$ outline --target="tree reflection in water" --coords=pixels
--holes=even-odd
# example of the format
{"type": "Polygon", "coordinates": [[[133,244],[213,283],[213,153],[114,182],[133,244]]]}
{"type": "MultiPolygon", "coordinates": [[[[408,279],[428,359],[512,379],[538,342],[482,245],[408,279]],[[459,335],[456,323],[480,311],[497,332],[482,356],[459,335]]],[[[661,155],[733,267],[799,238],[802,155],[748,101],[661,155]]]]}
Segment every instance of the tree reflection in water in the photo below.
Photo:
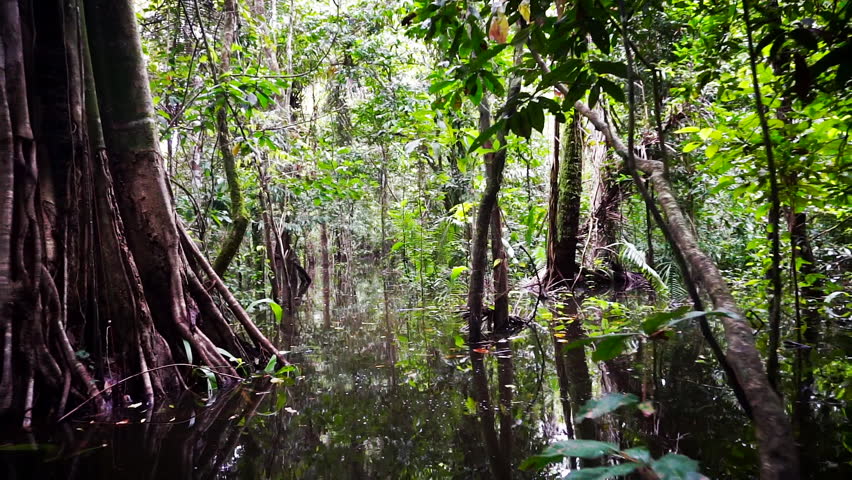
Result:
{"type": "Polygon", "coordinates": [[[290,357],[302,371],[293,384],[257,385],[222,393],[207,407],[192,396],[147,418],[136,413],[126,425],[69,423],[58,429],[37,428],[32,437],[9,438],[11,430],[3,430],[0,442],[0,479],[148,479],[445,478],[558,478],[568,464],[543,472],[518,471],[521,462],[554,441],[571,437],[619,441],[623,447],[646,445],[656,457],[673,450],[700,460],[704,473],[711,477],[746,477],[753,473],[754,453],[746,424],[713,362],[700,361],[700,337],[689,330],[664,342],[643,345],[641,350],[596,365],[583,349],[564,350],[565,344],[584,335],[577,318],[592,326],[601,319],[567,298],[553,311],[552,344],[538,342],[538,330],[527,329],[514,337],[492,344],[486,353],[469,351],[461,342],[460,320],[448,313],[449,308],[412,307],[395,297],[385,304],[379,282],[359,282],[356,303],[325,326],[321,305],[303,312],[293,338],[290,357]],[[616,390],[653,400],[656,413],[647,418],[633,409],[572,425],[569,421],[586,399],[616,390]],[[45,446],[36,452],[11,451],[31,441],[45,446]]]}

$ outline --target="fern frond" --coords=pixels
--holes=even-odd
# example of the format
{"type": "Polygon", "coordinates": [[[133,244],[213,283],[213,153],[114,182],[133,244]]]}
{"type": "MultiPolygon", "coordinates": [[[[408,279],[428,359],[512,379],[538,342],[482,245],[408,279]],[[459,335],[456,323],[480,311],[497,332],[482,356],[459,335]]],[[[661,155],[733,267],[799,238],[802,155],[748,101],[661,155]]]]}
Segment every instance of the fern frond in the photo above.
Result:
{"type": "Polygon", "coordinates": [[[660,275],[668,287],[670,292],[671,299],[675,301],[682,301],[688,298],[689,294],[683,284],[680,271],[675,264],[668,262],[660,267],[660,275]]]}
{"type": "Polygon", "coordinates": [[[621,248],[619,255],[620,259],[624,262],[630,264],[639,270],[643,275],[651,284],[657,293],[662,296],[669,296],[669,288],[656,270],[646,263],[645,258],[645,253],[640,250],[632,243],[623,240],[620,242],[621,248]]]}

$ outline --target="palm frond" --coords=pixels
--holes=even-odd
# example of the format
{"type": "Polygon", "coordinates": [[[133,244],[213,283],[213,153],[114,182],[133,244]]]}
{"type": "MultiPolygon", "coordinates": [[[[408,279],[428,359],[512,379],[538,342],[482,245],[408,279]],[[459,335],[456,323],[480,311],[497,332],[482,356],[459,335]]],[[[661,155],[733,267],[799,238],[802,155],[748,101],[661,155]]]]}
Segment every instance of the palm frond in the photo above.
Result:
{"type": "Polygon", "coordinates": [[[619,257],[623,263],[627,263],[638,269],[641,274],[649,281],[657,293],[662,296],[668,296],[670,292],[668,285],[663,280],[656,270],[646,263],[645,257],[645,253],[640,250],[633,244],[627,241],[623,240],[619,243],[621,246],[619,257]]]}

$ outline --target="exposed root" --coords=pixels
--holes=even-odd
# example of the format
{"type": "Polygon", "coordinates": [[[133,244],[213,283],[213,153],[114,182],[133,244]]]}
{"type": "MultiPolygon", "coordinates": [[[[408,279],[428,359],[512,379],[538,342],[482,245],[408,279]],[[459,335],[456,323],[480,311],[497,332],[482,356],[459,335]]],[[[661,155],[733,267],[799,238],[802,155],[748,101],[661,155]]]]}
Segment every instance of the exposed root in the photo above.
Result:
{"type": "Polygon", "coordinates": [[[193,254],[195,260],[205,273],[208,279],[214,286],[225,301],[231,311],[239,321],[257,347],[267,354],[274,354],[282,366],[291,364],[284,356],[265,336],[254,323],[233,295],[224,284],[220,277],[217,275],[210,264],[194,243],[182,226],[179,226],[181,238],[181,242],[184,248],[193,254]]]}

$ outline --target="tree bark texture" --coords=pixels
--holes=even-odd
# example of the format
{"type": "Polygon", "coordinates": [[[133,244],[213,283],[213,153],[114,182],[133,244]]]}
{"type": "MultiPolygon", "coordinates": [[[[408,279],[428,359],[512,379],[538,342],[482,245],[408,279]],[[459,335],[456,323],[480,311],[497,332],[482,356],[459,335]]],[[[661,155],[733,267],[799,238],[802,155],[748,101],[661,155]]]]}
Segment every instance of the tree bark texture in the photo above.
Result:
{"type": "MultiPolygon", "coordinates": [[[[218,348],[247,357],[248,344],[238,338],[202,282],[214,280],[207,260],[197,255],[187,260],[181,241],[192,243],[179,228],[160,155],[153,108],[133,8],[130,1],[44,2],[5,1],[0,8],[0,103],[0,246],[0,416],[22,418],[27,428],[34,414],[51,410],[60,417],[68,406],[90,400],[95,412],[104,414],[128,397],[148,403],[177,391],[189,377],[169,366],[191,350],[194,362],[228,375],[237,374],[218,348]],[[135,372],[136,379],[111,387],[135,372]]],[[[277,353],[234,300],[227,309],[241,320],[256,348],[250,353],[277,353]]],[[[222,376],[220,386],[233,382],[222,376]]]]}
{"type": "MultiPolygon", "coordinates": [[[[790,424],[781,400],[770,384],[758,351],[749,325],[714,261],[700,248],[687,219],[679,205],[671,185],[665,177],[663,163],[655,160],[637,160],[637,167],[650,176],[650,181],[657,193],[657,199],[672,234],[675,245],[683,254],[695,279],[709,296],[715,309],[730,313],[721,318],[727,343],[726,357],[743,389],[754,416],[761,461],[761,479],[798,479],[799,471],[798,458],[790,424]]],[[[626,157],[628,153],[626,147],[605,122],[582,102],[578,102],[574,107],[605,134],[608,142],[620,156],[626,157]]]]}
{"type": "Polygon", "coordinates": [[[580,220],[580,205],[582,189],[582,164],[583,140],[579,122],[579,116],[575,113],[559,138],[559,148],[555,149],[554,162],[551,172],[551,187],[548,217],[549,221],[547,259],[548,263],[547,282],[550,287],[570,287],[579,270],[576,258],[580,220]]]}
{"type": "Polygon", "coordinates": [[[505,332],[508,326],[509,306],[508,259],[503,243],[502,216],[499,204],[495,204],[491,217],[491,249],[493,262],[492,267],[492,274],[494,294],[494,309],[491,318],[493,332],[505,332]]]}

